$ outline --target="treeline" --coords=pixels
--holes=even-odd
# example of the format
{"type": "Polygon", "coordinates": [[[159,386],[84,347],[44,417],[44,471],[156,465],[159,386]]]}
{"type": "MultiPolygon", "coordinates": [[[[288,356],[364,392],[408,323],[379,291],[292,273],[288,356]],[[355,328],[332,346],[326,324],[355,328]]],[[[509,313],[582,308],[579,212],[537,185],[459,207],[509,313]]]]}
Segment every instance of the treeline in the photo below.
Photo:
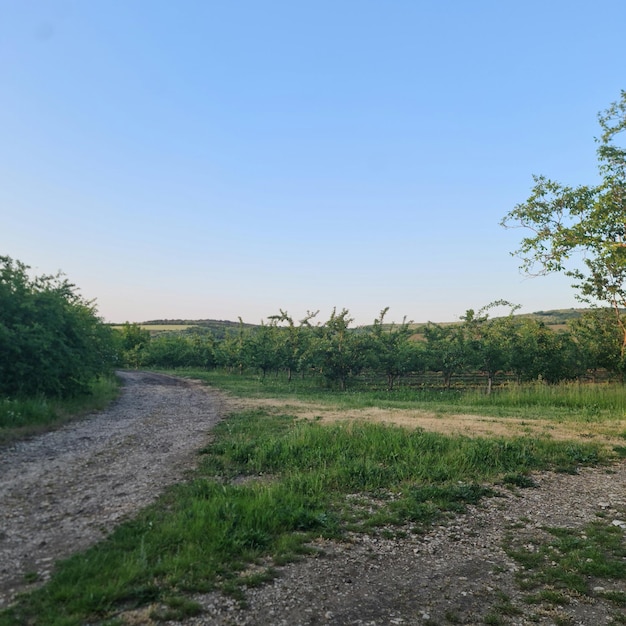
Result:
{"type": "Polygon", "coordinates": [[[499,377],[521,382],[541,380],[551,384],[600,373],[621,379],[624,368],[620,331],[614,311],[607,309],[590,309],[569,322],[567,331],[555,332],[539,320],[513,314],[519,308],[499,300],[478,311],[470,310],[455,324],[426,323],[418,336],[407,320],[399,324],[385,324],[386,308],[368,328],[350,327],[353,321],[347,309],[333,311],[329,319],[322,323],[316,320],[317,313],[310,313],[297,323],[285,310],[268,318],[267,322],[255,327],[241,323],[238,328],[219,338],[209,331],[196,329],[181,333],[166,333],[153,337],[137,324],[127,324],[120,330],[121,364],[130,367],[226,369],[239,372],[256,371],[262,379],[270,373],[287,377],[316,375],[331,385],[345,390],[354,379],[369,377],[384,379],[388,389],[392,389],[399,379],[437,374],[443,386],[449,388],[455,377],[472,373],[484,377],[487,393],[499,377]],[[488,313],[494,306],[510,305],[510,315],[491,318],[488,313]]]}
{"type": "Polygon", "coordinates": [[[625,366],[622,320],[612,309],[592,309],[569,321],[565,331],[556,333],[540,320],[514,314],[518,308],[503,301],[495,302],[478,311],[468,310],[457,324],[427,323],[417,332],[407,320],[395,325],[384,322],[388,309],[384,309],[370,327],[353,327],[348,309],[334,310],[329,319],[321,323],[313,312],[297,322],[284,310],[257,326],[241,323],[233,328],[197,328],[154,336],[137,324],[125,324],[120,331],[102,323],[92,302],[86,301],[62,275],[31,277],[27,265],[0,255],[0,397],[54,396],[66,397],[87,392],[93,379],[111,373],[115,367],[190,368],[224,368],[236,372],[255,371],[263,378],[271,373],[291,380],[295,376],[316,376],[330,385],[345,390],[354,379],[382,379],[390,390],[402,378],[430,380],[437,375],[443,387],[450,387],[455,377],[476,373],[485,379],[488,392],[498,378],[555,383],[598,373],[622,380],[625,366]],[[509,316],[489,317],[494,306],[510,306],[509,316]]]}

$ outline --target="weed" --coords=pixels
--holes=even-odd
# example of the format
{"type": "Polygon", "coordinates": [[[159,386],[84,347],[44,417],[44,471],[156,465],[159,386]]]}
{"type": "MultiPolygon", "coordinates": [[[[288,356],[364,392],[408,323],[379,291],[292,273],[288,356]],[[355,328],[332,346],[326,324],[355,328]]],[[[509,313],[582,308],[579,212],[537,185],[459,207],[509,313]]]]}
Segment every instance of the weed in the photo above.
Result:
{"type": "Polygon", "coordinates": [[[537,483],[529,476],[525,474],[517,473],[509,473],[503,477],[502,481],[505,485],[509,485],[514,486],[521,488],[533,488],[537,487],[537,483]]]}
{"type": "Polygon", "coordinates": [[[535,538],[530,540],[526,534],[508,535],[505,544],[506,552],[524,568],[518,577],[518,584],[522,590],[533,590],[532,594],[526,595],[524,601],[530,604],[567,605],[571,597],[579,595],[605,597],[618,606],[626,605],[626,594],[620,591],[593,591],[594,584],[600,581],[621,581],[626,579],[626,548],[623,529],[613,525],[605,518],[590,522],[583,529],[560,528],[544,528],[543,539],[535,538]]]}

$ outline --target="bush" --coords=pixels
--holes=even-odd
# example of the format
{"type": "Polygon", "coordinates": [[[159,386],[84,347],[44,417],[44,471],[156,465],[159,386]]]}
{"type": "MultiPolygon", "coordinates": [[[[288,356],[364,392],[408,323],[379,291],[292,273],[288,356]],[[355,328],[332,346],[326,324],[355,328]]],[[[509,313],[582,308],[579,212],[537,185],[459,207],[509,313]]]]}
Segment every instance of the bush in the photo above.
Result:
{"type": "Polygon", "coordinates": [[[92,379],[111,370],[115,357],[115,352],[112,332],[97,315],[94,304],[85,300],[77,293],[76,287],[58,275],[31,278],[28,273],[29,266],[5,256],[0,256],[0,396],[34,396],[38,395],[66,397],[87,391],[89,383],[92,379]]]}

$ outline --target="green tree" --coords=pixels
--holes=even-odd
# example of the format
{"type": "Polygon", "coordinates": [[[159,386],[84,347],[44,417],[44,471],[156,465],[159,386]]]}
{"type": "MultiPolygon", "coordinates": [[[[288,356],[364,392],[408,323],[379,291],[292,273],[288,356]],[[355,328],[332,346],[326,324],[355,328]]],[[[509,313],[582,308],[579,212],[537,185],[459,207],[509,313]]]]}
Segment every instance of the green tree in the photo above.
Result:
{"type": "Polygon", "coordinates": [[[594,377],[597,369],[605,369],[614,374],[622,374],[623,361],[621,353],[621,335],[618,327],[615,323],[614,312],[606,308],[594,309],[584,312],[581,317],[573,320],[569,324],[572,335],[580,349],[582,359],[585,369],[591,372],[594,377]]]}
{"type": "Polygon", "coordinates": [[[465,370],[468,365],[468,355],[466,345],[465,331],[462,325],[457,323],[445,325],[429,322],[424,329],[424,336],[426,341],[428,365],[429,369],[435,372],[439,372],[443,375],[445,388],[450,389],[453,376],[465,370]]]}
{"type": "Polygon", "coordinates": [[[620,311],[626,304],[626,149],[616,144],[615,139],[626,127],[626,91],[622,91],[620,99],[598,115],[601,134],[597,141],[598,166],[602,181],[597,185],[564,186],[543,176],[534,176],[535,184],[527,201],[518,205],[504,217],[501,224],[506,227],[522,227],[531,233],[523,238],[519,249],[515,252],[522,260],[522,267],[527,273],[538,275],[553,272],[563,272],[574,280],[573,286],[578,290],[577,297],[583,302],[594,304],[599,302],[608,304],[614,313],[614,322],[621,331],[621,359],[626,356],[626,325],[620,311]]]}
{"type": "Polygon", "coordinates": [[[246,366],[257,369],[261,372],[263,380],[269,371],[278,371],[281,365],[280,345],[278,336],[279,332],[276,321],[271,319],[269,324],[261,323],[261,325],[247,333],[243,345],[243,360],[246,366]]]}
{"type": "Polygon", "coordinates": [[[125,322],[119,331],[118,342],[122,364],[127,367],[139,368],[143,363],[144,357],[144,353],[150,345],[151,337],[149,330],[143,328],[137,323],[133,323],[125,322]]]}
{"type": "Polygon", "coordinates": [[[246,328],[240,316],[237,332],[227,329],[225,337],[215,346],[215,358],[217,364],[231,371],[237,369],[241,375],[243,372],[246,358],[244,347],[250,330],[246,328]]]}
{"type": "Polygon", "coordinates": [[[315,328],[317,335],[314,343],[313,352],[314,363],[322,375],[331,383],[338,383],[341,390],[345,390],[349,379],[361,372],[367,363],[366,344],[364,336],[354,332],[349,327],[353,320],[349,315],[349,311],[345,308],[338,314],[334,308],[331,316],[325,324],[315,328]]]}
{"type": "Polygon", "coordinates": [[[520,307],[505,301],[496,301],[482,308],[476,313],[471,309],[462,317],[468,363],[487,376],[487,394],[491,393],[495,378],[498,373],[506,370],[510,365],[513,341],[515,333],[515,324],[513,314],[520,307]],[[508,316],[490,319],[488,313],[489,309],[498,306],[510,306],[511,310],[508,316]]]}
{"type": "Polygon", "coordinates": [[[548,372],[555,370],[554,361],[559,358],[558,343],[556,333],[548,328],[544,323],[531,318],[521,317],[516,320],[514,335],[512,339],[510,358],[510,368],[518,382],[545,379],[548,372]]]}
{"type": "Polygon", "coordinates": [[[112,330],[98,317],[94,303],[85,300],[74,285],[68,282],[62,275],[30,277],[28,266],[7,256],[0,256],[0,396],[30,396],[39,394],[63,397],[85,392],[93,378],[111,371],[115,358],[115,350],[112,330]]]}
{"type": "Polygon", "coordinates": [[[154,337],[142,352],[142,364],[153,367],[170,368],[197,367],[208,369],[215,365],[214,346],[214,338],[210,332],[201,334],[164,333],[154,337]]]}
{"type": "Polygon", "coordinates": [[[372,368],[383,373],[387,377],[387,390],[392,390],[397,379],[401,376],[413,371],[425,368],[425,364],[420,363],[420,349],[418,344],[411,339],[413,333],[410,327],[410,323],[404,318],[401,324],[388,326],[384,325],[384,318],[388,311],[388,307],[381,311],[380,315],[374,322],[370,335],[370,351],[372,368]]]}
{"type": "Polygon", "coordinates": [[[296,325],[292,317],[285,311],[281,309],[279,314],[269,317],[278,324],[282,323],[287,325],[280,327],[279,343],[278,347],[281,365],[287,372],[288,381],[291,382],[294,371],[303,373],[310,364],[312,341],[313,337],[311,321],[319,313],[308,311],[306,316],[296,325]]]}

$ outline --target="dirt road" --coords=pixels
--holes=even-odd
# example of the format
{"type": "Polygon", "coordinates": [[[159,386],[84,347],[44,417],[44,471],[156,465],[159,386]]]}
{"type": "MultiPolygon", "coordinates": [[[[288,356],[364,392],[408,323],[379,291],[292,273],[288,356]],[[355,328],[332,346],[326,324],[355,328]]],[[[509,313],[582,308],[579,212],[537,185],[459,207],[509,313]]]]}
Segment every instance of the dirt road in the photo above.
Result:
{"type": "Polygon", "coordinates": [[[124,372],[119,374],[124,384],[121,396],[107,409],[57,430],[0,450],[0,607],[5,606],[18,592],[28,588],[24,577],[46,580],[55,561],[99,541],[118,523],[155,499],[167,485],[183,477],[186,471],[194,465],[197,451],[207,439],[209,430],[220,418],[220,397],[197,383],[147,372],[124,372]]]}

